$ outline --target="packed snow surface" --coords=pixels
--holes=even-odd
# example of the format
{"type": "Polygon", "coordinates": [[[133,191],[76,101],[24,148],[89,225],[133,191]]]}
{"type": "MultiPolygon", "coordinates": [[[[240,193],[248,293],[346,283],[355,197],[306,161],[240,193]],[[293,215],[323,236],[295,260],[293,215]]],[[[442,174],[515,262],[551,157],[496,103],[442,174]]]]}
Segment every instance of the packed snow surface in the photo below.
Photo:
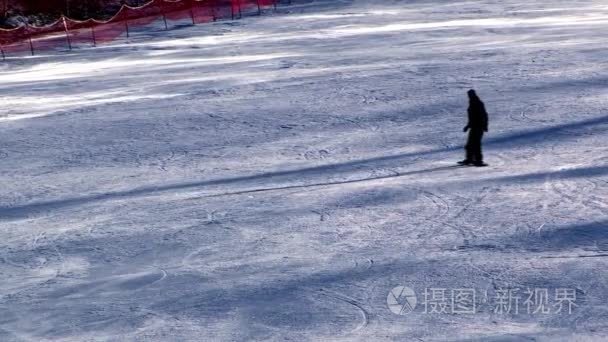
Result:
{"type": "Polygon", "coordinates": [[[326,341],[605,341],[608,336],[608,68],[608,6],[604,0],[295,1],[263,15],[163,31],[161,22],[103,47],[41,52],[33,57],[11,55],[0,66],[0,341],[246,341],[259,340],[326,341]],[[485,139],[486,168],[454,167],[463,154],[468,89],[476,88],[490,114],[490,130],[485,139]],[[416,291],[417,305],[412,312],[391,312],[391,290],[400,285],[416,291]],[[476,296],[474,313],[453,312],[462,298],[450,301],[457,289],[473,289],[476,296]],[[495,299],[506,289],[519,289],[518,313],[499,306],[495,299]],[[556,310],[557,294],[576,294],[572,312],[556,310]],[[529,291],[547,289],[546,308],[537,300],[527,301],[529,291]],[[424,293],[430,288],[433,292],[434,313],[424,293]]]}

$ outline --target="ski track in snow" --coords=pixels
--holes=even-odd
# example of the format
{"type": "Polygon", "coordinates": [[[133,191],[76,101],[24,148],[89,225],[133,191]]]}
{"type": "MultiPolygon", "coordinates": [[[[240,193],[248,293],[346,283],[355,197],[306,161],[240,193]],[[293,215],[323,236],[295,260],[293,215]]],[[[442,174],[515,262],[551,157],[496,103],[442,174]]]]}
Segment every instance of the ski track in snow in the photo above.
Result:
{"type": "Polygon", "coordinates": [[[47,51],[34,57],[10,55],[0,66],[0,86],[3,102],[0,118],[0,341],[202,341],[302,340],[317,341],[602,341],[608,339],[608,274],[608,221],[607,76],[605,68],[608,21],[608,6],[599,0],[562,1],[447,1],[295,0],[263,15],[163,31],[161,23],[134,30],[132,37],[94,48],[79,45],[72,51],[47,51]],[[500,288],[576,288],[577,306],[572,314],[504,315],[495,313],[490,301],[500,288]],[[488,168],[455,167],[463,152],[467,89],[476,88],[488,108],[491,122],[484,149],[488,168]],[[424,314],[422,306],[424,289],[435,287],[451,289],[475,288],[480,310],[474,315],[424,314]],[[415,312],[400,316],[390,312],[385,301],[390,290],[399,285],[414,288],[419,300],[415,312]]]}

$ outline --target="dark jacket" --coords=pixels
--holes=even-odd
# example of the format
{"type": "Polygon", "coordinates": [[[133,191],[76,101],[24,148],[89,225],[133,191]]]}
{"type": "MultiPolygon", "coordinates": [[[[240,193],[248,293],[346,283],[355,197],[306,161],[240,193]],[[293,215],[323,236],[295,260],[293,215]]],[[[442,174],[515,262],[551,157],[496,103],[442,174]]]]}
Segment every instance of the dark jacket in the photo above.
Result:
{"type": "Polygon", "coordinates": [[[470,104],[468,110],[468,123],[466,128],[471,129],[473,131],[479,131],[488,132],[488,115],[486,111],[484,103],[476,96],[475,96],[470,99],[470,104]]]}

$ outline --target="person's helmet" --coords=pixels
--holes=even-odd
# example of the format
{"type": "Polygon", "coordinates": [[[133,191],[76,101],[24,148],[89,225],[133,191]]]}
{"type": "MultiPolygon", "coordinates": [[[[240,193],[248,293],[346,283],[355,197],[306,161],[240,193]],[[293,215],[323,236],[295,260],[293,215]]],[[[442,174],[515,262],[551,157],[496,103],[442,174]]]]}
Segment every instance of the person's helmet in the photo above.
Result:
{"type": "Polygon", "coordinates": [[[476,96],[476,93],[474,89],[470,89],[467,93],[469,97],[473,97],[476,96]]]}

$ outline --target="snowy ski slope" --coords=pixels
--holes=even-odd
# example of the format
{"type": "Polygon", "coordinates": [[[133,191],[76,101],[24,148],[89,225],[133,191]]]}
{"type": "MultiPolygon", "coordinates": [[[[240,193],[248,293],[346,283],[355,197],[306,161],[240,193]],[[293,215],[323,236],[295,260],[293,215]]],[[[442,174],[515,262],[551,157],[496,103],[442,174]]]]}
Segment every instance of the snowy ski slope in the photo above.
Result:
{"type": "Polygon", "coordinates": [[[150,28],[106,46],[10,58],[0,66],[0,341],[534,341],[605,341],[608,337],[608,70],[608,4],[603,0],[296,1],[260,16],[164,31],[150,28]],[[468,88],[476,88],[490,115],[490,130],[485,141],[486,168],[453,167],[462,157],[468,88]],[[474,313],[456,313],[451,301],[423,295],[427,289],[470,290],[476,295],[474,313]],[[418,300],[413,312],[393,313],[386,300],[397,285],[414,289],[418,300]],[[504,289],[519,290],[518,312],[501,310],[496,300],[504,289]],[[576,296],[572,312],[556,312],[558,289],[570,289],[576,296]],[[529,301],[525,291],[547,289],[549,297],[529,301]],[[430,312],[428,304],[444,305],[445,312],[430,312]]]}

